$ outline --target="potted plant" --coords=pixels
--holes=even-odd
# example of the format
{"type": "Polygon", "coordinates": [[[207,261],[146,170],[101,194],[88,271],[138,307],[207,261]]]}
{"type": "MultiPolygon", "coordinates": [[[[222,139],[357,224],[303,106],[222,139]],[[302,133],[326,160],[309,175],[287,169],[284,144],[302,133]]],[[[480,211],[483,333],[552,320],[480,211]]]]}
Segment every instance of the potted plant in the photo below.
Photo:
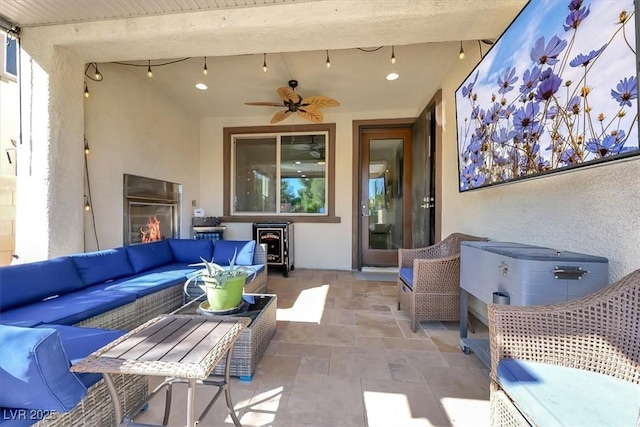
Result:
{"type": "Polygon", "coordinates": [[[255,275],[255,269],[248,266],[239,266],[235,264],[237,252],[234,252],[234,256],[230,261],[230,266],[222,266],[201,258],[202,262],[191,266],[202,266],[205,267],[191,274],[184,285],[184,291],[188,296],[188,285],[192,282],[204,282],[200,286],[206,294],[209,305],[209,309],[213,311],[222,311],[232,309],[240,305],[242,298],[244,285],[247,279],[251,275],[255,275]]]}

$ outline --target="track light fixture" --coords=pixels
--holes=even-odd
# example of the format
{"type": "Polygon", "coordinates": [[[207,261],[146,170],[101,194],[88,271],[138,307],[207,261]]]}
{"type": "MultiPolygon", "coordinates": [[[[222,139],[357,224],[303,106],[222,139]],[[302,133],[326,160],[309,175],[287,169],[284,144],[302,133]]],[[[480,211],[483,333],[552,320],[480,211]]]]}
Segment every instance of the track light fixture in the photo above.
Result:
{"type": "Polygon", "coordinates": [[[153,78],[153,73],[151,69],[150,60],[148,60],[147,77],[149,78],[153,78]]]}
{"type": "Polygon", "coordinates": [[[84,96],[85,98],[89,98],[90,94],[90,93],[88,89],[86,82],[84,84],[84,96]]]}
{"type": "Polygon", "coordinates": [[[84,210],[88,212],[89,211],[91,210],[91,205],[89,199],[87,195],[84,195],[84,210]]]}
{"type": "Polygon", "coordinates": [[[392,51],[391,58],[390,60],[391,64],[395,64],[396,62],[396,60],[394,47],[392,44],[392,51]]]}
{"type": "Polygon", "coordinates": [[[266,73],[268,69],[266,61],[266,53],[264,53],[263,56],[263,72],[265,72],[266,73]]]}
{"type": "Polygon", "coordinates": [[[331,66],[331,64],[329,56],[328,50],[326,50],[326,68],[330,68],[331,66]]]}
{"type": "Polygon", "coordinates": [[[461,40],[460,43],[459,59],[461,60],[465,59],[465,53],[463,48],[463,44],[461,40]]]}
{"type": "Polygon", "coordinates": [[[205,76],[208,74],[207,62],[207,58],[205,55],[204,60],[204,64],[203,71],[202,71],[205,76]]]}

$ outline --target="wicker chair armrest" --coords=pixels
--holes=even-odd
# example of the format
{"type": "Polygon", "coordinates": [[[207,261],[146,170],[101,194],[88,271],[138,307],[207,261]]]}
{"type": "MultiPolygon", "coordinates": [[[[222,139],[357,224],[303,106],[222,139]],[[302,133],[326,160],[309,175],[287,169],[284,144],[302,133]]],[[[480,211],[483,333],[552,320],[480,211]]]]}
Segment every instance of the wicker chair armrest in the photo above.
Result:
{"type": "Polygon", "coordinates": [[[399,259],[399,268],[412,268],[414,260],[421,259],[436,259],[451,255],[447,251],[448,244],[443,241],[430,246],[421,248],[407,249],[398,249],[399,259]]]}
{"type": "Polygon", "coordinates": [[[620,281],[618,285],[611,285],[583,298],[556,304],[521,307],[489,304],[488,309],[492,378],[496,379],[497,365],[502,358],[513,358],[583,369],[613,376],[640,384],[640,348],[638,304],[640,269],[634,278],[630,275],[620,281]]]}
{"type": "Polygon", "coordinates": [[[460,259],[460,254],[456,254],[448,257],[433,259],[415,259],[413,262],[413,291],[417,293],[459,293],[460,259]]]}

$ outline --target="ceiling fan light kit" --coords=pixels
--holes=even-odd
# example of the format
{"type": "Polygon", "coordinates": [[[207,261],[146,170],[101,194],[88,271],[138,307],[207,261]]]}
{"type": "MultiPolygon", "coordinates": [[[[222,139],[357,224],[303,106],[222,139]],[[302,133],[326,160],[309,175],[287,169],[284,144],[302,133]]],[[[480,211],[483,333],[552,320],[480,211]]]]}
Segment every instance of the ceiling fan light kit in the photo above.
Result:
{"type": "Polygon", "coordinates": [[[324,118],[322,113],[318,110],[321,108],[334,107],[341,105],[335,99],[319,95],[302,98],[296,91],[298,84],[298,80],[289,80],[288,87],[281,87],[276,90],[282,101],[281,103],[273,102],[246,102],[245,105],[258,106],[271,106],[284,107],[287,109],[275,113],[271,119],[270,123],[276,123],[285,119],[295,112],[300,116],[315,123],[322,123],[324,118]]]}

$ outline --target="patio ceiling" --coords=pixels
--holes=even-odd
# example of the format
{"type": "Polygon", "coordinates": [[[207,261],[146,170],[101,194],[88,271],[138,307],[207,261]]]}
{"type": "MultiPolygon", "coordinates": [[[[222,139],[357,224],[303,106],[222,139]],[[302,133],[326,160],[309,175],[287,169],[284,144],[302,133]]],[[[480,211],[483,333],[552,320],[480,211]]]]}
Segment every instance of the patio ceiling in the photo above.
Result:
{"type": "MultiPolygon", "coordinates": [[[[103,63],[117,61],[143,65],[139,67],[125,67],[142,84],[152,85],[194,117],[227,117],[270,116],[279,111],[279,107],[254,107],[243,105],[249,101],[278,101],[277,88],[287,85],[289,79],[299,80],[299,93],[304,96],[323,95],[338,99],[340,107],[323,110],[325,114],[364,114],[368,117],[385,116],[391,111],[403,111],[416,116],[441,86],[441,82],[458,57],[461,39],[471,59],[481,48],[484,53],[490,48],[477,40],[497,38],[527,1],[523,0],[468,1],[464,0],[438,1],[433,0],[388,2],[356,0],[86,0],[2,0],[0,4],[0,14],[21,26],[25,37],[44,38],[55,44],[66,46],[88,62],[98,62],[105,79],[109,78],[109,68],[103,63]],[[76,39],[75,33],[85,34],[96,28],[94,39],[76,39]],[[147,60],[152,60],[153,79],[146,78],[147,60]],[[391,83],[384,78],[392,70],[401,76],[391,83]],[[180,58],[191,59],[162,67],[156,65],[180,58]],[[262,72],[263,53],[267,53],[268,72],[262,72]],[[208,90],[200,91],[194,87],[197,82],[207,83],[208,90]],[[390,62],[392,44],[395,48],[396,64],[390,62]],[[208,76],[202,74],[205,55],[207,59],[208,76]],[[328,48],[331,68],[325,67],[328,48]]],[[[302,119],[288,118],[288,122],[307,123],[302,119]]],[[[87,80],[90,89],[95,83],[87,80]]]]}

